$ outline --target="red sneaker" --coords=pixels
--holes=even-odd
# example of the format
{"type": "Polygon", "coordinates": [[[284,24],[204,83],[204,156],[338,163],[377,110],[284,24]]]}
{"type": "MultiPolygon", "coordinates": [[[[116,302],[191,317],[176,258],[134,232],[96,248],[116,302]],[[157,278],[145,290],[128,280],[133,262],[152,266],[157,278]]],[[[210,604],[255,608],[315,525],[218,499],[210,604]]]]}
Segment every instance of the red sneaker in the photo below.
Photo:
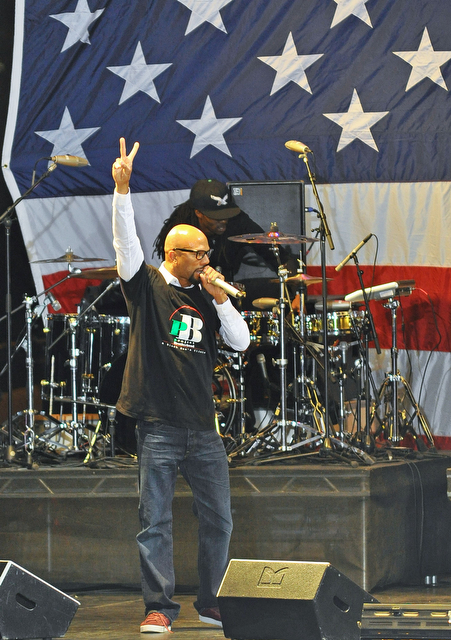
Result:
{"type": "Polygon", "coordinates": [[[171,632],[171,622],[168,617],[163,614],[159,612],[154,611],[150,612],[140,626],[140,632],[145,633],[150,632],[156,633],[171,632]]]}

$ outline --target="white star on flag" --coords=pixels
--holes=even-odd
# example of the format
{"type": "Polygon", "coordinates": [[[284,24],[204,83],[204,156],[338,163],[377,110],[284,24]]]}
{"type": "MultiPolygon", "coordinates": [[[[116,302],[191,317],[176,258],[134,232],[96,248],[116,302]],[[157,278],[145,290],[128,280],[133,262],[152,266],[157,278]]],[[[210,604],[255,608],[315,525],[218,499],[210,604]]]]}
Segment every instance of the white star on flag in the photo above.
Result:
{"type": "Polygon", "coordinates": [[[440,70],[440,66],[451,59],[451,51],[434,51],[430,38],[427,27],[425,27],[420,44],[417,51],[392,52],[412,66],[410,76],[405,90],[406,92],[412,87],[423,79],[428,78],[446,90],[447,86],[440,70]]]}
{"type": "Polygon", "coordinates": [[[231,157],[232,155],[229,150],[224,138],[224,133],[240,121],[242,117],[234,118],[216,118],[215,112],[210,97],[207,95],[201,118],[190,120],[177,120],[178,123],[188,129],[195,134],[195,138],[191,152],[190,159],[210,144],[231,157]]]}
{"type": "Polygon", "coordinates": [[[373,27],[367,9],[365,5],[368,0],[334,0],[337,5],[331,27],[332,28],[344,20],[351,15],[353,15],[360,19],[371,27],[373,27]]]}
{"type": "Polygon", "coordinates": [[[354,89],[348,112],[322,114],[326,117],[342,127],[342,131],[339,143],[337,148],[337,152],[339,151],[356,139],[358,139],[377,151],[379,151],[370,130],[372,126],[390,112],[364,112],[356,89],[354,89]]]}
{"type": "Polygon", "coordinates": [[[86,44],[90,44],[89,33],[89,28],[95,20],[97,20],[105,9],[97,10],[91,13],[87,0],[78,0],[76,8],[74,12],[67,12],[48,16],[63,23],[69,30],[62,48],[60,52],[63,52],[79,41],[86,44]]]}
{"type": "Polygon", "coordinates": [[[270,95],[272,95],[292,81],[296,83],[303,89],[310,93],[312,93],[305,71],[309,67],[324,54],[298,55],[295,43],[291,31],[287,38],[282,54],[277,56],[262,56],[257,58],[277,71],[276,76],[271,91],[270,95]]]}
{"type": "Polygon", "coordinates": [[[151,64],[147,64],[143,52],[141,42],[138,42],[130,65],[118,66],[111,66],[106,68],[125,80],[125,84],[118,104],[120,105],[135,94],[140,91],[145,93],[155,100],[160,103],[159,97],[154,83],[154,79],[169,67],[173,63],[151,64]]]}
{"type": "Polygon", "coordinates": [[[53,149],[50,155],[62,155],[66,154],[78,156],[87,159],[81,144],[101,127],[75,129],[68,107],[66,105],[59,128],[55,130],[41,131],[35,131],[36,134],[50,142],[54,145],[53,149]]]}
{"type": "Polygon", "coordinates": [[[185,34],[186,35],[205,22],[208,22],[218,29],[226,33],[227,33],[219,10],[228,4],[233,0],[177,0],[191,10],[191,15],[185,34]]]}

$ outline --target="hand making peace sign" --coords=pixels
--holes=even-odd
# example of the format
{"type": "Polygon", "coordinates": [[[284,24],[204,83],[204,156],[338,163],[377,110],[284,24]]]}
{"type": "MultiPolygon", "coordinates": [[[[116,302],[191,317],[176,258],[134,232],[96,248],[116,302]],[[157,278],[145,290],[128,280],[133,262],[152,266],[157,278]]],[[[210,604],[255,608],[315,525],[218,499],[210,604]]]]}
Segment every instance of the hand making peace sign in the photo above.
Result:
{"type": "Polygon", "coordinates": [[[127,156],[126,151],[126,145],[125,138],[121,137],[120,140],[120,157],[115,160],[112,167],[112,175],[116,185],[117,192],[124,194],[128,193],[129,187],[129,183],[132,171],[133,161],[136,154],[139,148],[139,143],[135,142],[131,151],[127,156]]]}

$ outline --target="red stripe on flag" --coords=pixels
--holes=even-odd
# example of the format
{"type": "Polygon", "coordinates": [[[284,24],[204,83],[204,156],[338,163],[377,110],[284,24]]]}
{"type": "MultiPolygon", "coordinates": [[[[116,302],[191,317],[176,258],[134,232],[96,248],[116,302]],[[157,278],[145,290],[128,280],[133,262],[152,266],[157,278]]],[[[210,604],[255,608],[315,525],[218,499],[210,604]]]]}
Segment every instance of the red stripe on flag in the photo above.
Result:
{"type": "MultiPolygon", "coordinates": [[[[398,347],[413,350],[426,350],[451,351],[451,344],[449,330],[451,315],[451,297],[448,293],[451,289],[451,268],[443,267],[399,266],[378,266],[373,270],[373,266],[359,265],[363,273],[364,287],[404,280],[415,280],[416,288],[410,296],[401,297],[397,315],[397,331],[398,347]],[[441,339],[434,324],[436,320],[441,339]]],[[[337,273],[333,267],[326,267],[327,277],[332,279],[328,284],[328,294],[342,297],[360,288],[356,265],[349,264],[337,273]]],[[[392,346],[391,325],[391,311],[384,307],[384,301],[370,301],[370,306],[381,348],[387,349],[392,346]]],[[[308,295],[321,295],[321,285],[308,286],[308,295]]],[[[306,269],[310,275],[320,275],[321,269],[317,266],[311,266],[306,269]]]]}

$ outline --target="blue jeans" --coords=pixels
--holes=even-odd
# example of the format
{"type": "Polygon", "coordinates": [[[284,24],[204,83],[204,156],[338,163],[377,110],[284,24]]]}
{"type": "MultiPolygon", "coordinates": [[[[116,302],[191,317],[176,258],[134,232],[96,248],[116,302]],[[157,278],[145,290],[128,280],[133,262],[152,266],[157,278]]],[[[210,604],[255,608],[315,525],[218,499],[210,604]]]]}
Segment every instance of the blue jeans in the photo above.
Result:
{"type": "Polygon", "coordinates": [[[180,605],[174,601],[175,579],[173,563],[172,504],[178,469],[191,488],[194,498],[194,511],[198,519],[198,559],[199,589],[197,599],[194,605],[198,611],[217,605],[216,594],[227,566],[229,545],[232,529],[228,464],[224,447],[220,435],[215,431],[196,431],[164,424],[138,421],[137,433],[140,489],[139,512],[142,529],[137,538],[140,555],[142,586],[146,616],[149,611],[158,611],[164,614],[173,622],[180,612],[180,605]]]}

